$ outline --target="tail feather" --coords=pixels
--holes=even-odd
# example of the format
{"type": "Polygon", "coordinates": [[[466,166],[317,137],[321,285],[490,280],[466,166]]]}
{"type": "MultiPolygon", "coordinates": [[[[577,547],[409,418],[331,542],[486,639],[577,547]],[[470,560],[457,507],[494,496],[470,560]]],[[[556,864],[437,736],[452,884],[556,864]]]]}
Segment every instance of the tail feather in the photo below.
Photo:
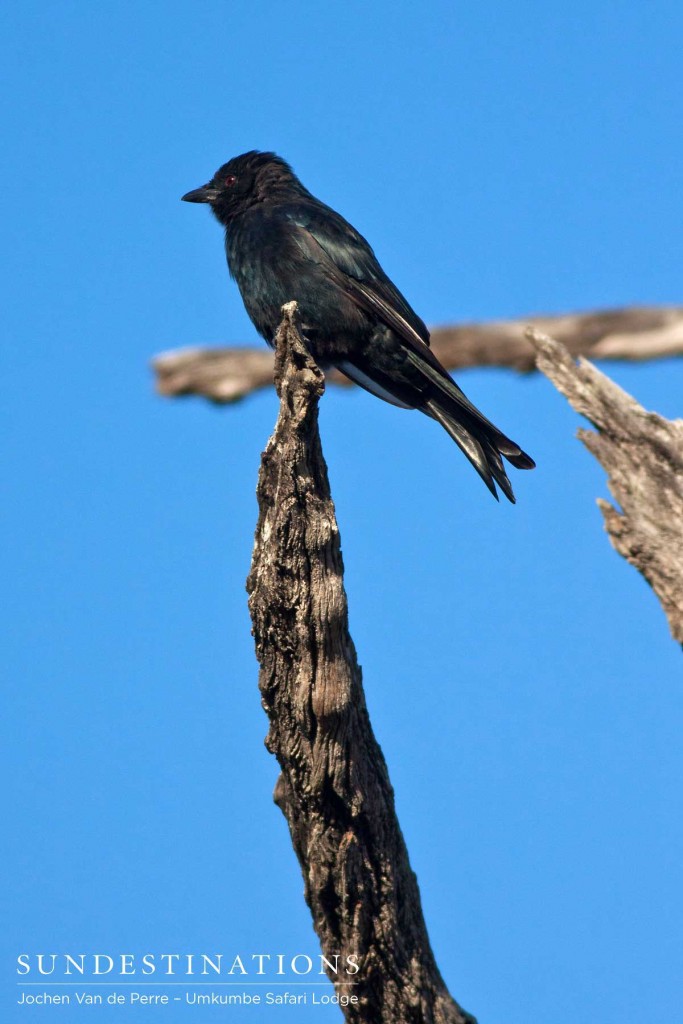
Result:
{"type": "Polygon", "coordinates": [[[498,497],[495,485],[496,482],[510,502],[515,503],[514,493],[498,450],[487,435],[479,432],[475,435],[470,428],[465,426],[432,400],[426,403],[425,410],[442,425],[464,453],[497,501],[498,497]]]}
{"type": "Polygon", "coordinates": [[[471,463],[497,501],[498,497],[488,459],[480,442],[456,421],[451,419],[437,406],[428,401],[425,409],[444,427],[471,463]]]}
{"type": "MultiPolygon", "coordinates": [[[[488,442],[488,447],[494,454],[494,461],[501,454],[514,466],[519,469],[532,469],[536,466],[534,460],[514,442],[505,435],[474,406],[455,382],[439,363],[434,360],[434,365],[414,352],[408,352],[409,360],[429,379],[432,386],[432,398],[426,403],[430,408],[432,413],[444,426],[451,433],[442,416],[451,424],[455,423],[464,428],[481,441],[488,442]],[[436,416],[434,410],[439,408],[441,415],[436,416]]],[[[511,491],[504,468],[501,463],[501,471],[511,491]]],[[[503,491],[507,493],[502,483],[503,491]]]]}
{"type": "Polygon", "coordinates": [[[503,463],[503,457],[512,465],[519,469],[532,469],[536,464],[519,446],[500,431],[473,405],[425,345],[416,350],[402,345],[396,358],[396,368],[385,358],[385,365],[378,365],[378,360],[354,354],[353,360],[336,363],[339,369],[362,387],[387,401],[405,408],[416,408],[439,422],[453,439],[473,466],[493,495],[498,501],[497,484],[510,502],[515,503],[515,497],[503,463]]]}
{"type": "Polygon", "coordinates": [[[535,468],[535,461],[517,445],[499,432],[496,432],[496,436],[495,441],[498,451],[503,454],[510,464],[519,469],[529,470],[535,468]]]}

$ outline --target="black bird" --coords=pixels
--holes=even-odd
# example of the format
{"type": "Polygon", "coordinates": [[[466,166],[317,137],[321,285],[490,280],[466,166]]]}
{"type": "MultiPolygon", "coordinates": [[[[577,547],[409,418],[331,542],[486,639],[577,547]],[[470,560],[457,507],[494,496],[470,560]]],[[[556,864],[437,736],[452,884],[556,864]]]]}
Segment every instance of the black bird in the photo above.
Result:
{"type": "Polygon", "coordinates": [[[252,151],[236,157],[224,164],[207,184],[182,196],[186,202],[209,203],[216,218],[225,226],[225,246],[230,274],[237,281],[248,315],[268,344],[272,345],[284,303],[296,300],[307,347],[321,367],[335,366],[357,384],[386,401],[403,408],[417,409],[438,421],[459,446],[497,499],[495,481],[512,503],[515,498],[500,455],[520,470],[534,468],[534,461],[477,410],[431,352],[428,329],[381,268],[368,242],[342,217],[307,191],[286,162],[272,153],[252,151]]]}

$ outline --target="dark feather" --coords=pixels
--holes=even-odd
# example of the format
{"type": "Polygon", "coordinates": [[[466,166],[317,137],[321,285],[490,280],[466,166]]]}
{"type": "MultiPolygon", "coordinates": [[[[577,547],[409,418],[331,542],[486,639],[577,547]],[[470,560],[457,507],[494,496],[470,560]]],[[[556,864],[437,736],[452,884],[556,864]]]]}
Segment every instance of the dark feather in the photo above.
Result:
{"type": "Polygon", "coordinates": [[[396,406],[417,409],[439,422],[455,441],[496,497],[496,483],[511,502],[515,499],[501,456],[520,469],[534,468],[534,461],[514,442],[509,439],[470,402],[430,350],[428,329],[380,266],[370,245],[344,218],[309,193],[286,162],[273,154],[251,151],[224,164],[207,185],[184,196],[191,202],[208,202],[226,230],[226,250],[230,271],[238,284],[249,316],[268,343],[272,344],[284,302],[296,300],[306,341],[315,359],[323,366],[334,365],[365,389],[396,406]]]}

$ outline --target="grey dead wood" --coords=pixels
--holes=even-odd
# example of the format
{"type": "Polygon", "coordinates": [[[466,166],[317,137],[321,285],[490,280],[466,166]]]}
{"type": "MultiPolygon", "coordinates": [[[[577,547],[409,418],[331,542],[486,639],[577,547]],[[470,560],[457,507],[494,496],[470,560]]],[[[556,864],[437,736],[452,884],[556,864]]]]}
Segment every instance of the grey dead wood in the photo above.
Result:
{"type": "Polygon", "coordinates": [[[573,408],[597,427],[597,432],[581,429],[578,436],[607,472],[609,489],[616,504],[598,498],[607,532],[614,548],[645,577],[657,596],[667,617],[673,638],[683,644],[683,420],[669,420],[646,410],[609,378],[584,359],[574,360],[568,350],[557,341],[530,327],[527,336],[536,349],[538,367],[568,400],[573,408]]]}
{"type": "MultiPolygon", "coordinates": [[[[556,338],[574,355],[585,355],[594,359],[643,360],[683,355],[683,307],[635,307],[551,316],[530,316],[522,319],[432,328],[432,347],[444,366],[452,370],[474,367],[503,367],[527,373],[535,368],[534,350],[524,331],[529,325],[556,338]]],[[[153,360],[158,392],[166,396],[198,395],[218,403],[236,402],[253,392],[273,385],[273,353],[264,348],[241,347],[229,348],[202,348],[177,349],[160,355],[153,360]]],[[[341,374],[332,371],[327,379],[336,384],[351,386],[351,382],[341,374]]]]}
{"type": "Polygon", "coordinates": [[[260,665],[259,688],[270,723],[266,745],[281,767],[274,798],[287,820],[304,879],[304,893],[323,952],[332,963],[336,954],[357,957],[362,969],[354,975],[328,973],[340,996],[356,996],[359,1002],[342,1007],[347,1021],[363,1024],[460,1024],[476,1022],[449,995],[434,959],[424,922],[418,886],[395,812],[393,794],[384,757],[371,729],[354,645],[349,634],[340,540],[318,429],[318,401],[324,389],[324,377],[304,347],[295,322],[295,303],[284,308],[285,316],[276,339],[275,383],[280,399],[279,419],[262,457],[257,493],[259,512],[252,565],[247,585],[257,656],[260,665]]]}

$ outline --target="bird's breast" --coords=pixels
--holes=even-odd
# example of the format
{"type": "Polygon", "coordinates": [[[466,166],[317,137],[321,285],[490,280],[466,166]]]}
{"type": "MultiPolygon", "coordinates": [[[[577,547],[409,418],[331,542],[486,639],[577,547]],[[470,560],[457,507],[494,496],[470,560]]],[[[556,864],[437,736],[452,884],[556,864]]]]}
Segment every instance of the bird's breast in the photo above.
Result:
{"type": "Polygon", "coordinates": [[[248,314],[259,332],[270,344],[281,317],[281,305],[298,298],[296,286],[296,255],[284,234],[276,225],[263,224],[257,219],[246,216],[226,230],[226,252],[229,269],[239,288],[248,314]]]}
{"type": "Polygon", "coordinates": [[[333,283],[324,267],[305,255],[298,243],[290,222],[265,214],[247,214],[226,229],[226,253],[230,272],[239,287],[247,312],[259,333],[271,344],[282,317],[281,310],[285,303],[296,300],[302,326],[314,358],[323,363],[341,358],[367,332],[369,325],[366,317],[343,290],[333,283]]]}

